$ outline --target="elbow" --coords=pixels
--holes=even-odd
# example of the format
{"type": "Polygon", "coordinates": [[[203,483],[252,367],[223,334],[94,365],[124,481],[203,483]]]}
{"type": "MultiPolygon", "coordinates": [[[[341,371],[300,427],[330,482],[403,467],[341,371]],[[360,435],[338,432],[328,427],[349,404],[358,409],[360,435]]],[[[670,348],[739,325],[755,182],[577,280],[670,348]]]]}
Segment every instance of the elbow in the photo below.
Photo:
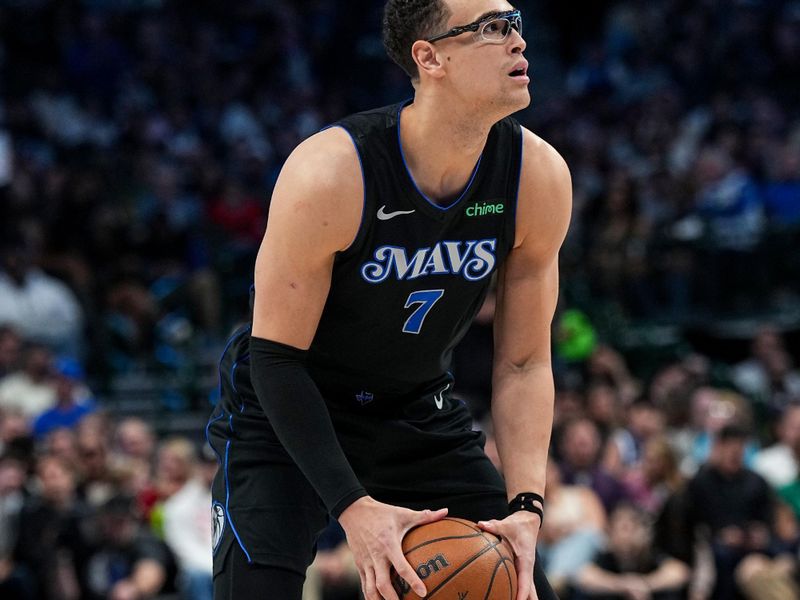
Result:
{"type": "Polygon", "coordinates": [[[552,373],[552,363],[549,357],[545,358],[528,355],[517,357],[497,357],[494,370],[496,376],[510,375],[511,376],[521,376],[536,372],[543,372],[552,373]]]}

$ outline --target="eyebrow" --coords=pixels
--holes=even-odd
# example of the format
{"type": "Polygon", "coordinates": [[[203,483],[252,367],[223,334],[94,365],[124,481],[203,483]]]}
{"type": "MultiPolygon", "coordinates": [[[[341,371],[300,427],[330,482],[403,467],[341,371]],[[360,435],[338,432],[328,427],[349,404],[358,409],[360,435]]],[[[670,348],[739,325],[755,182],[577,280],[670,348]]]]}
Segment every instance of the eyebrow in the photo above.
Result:
{"type": "Polygon", "coordinates": [[[483,14],[473,21],[473,23],[481,22],[481,21],[517,10],[513,5],[509,10],[498,11],[496,10],[487,12],[483,14]]]}

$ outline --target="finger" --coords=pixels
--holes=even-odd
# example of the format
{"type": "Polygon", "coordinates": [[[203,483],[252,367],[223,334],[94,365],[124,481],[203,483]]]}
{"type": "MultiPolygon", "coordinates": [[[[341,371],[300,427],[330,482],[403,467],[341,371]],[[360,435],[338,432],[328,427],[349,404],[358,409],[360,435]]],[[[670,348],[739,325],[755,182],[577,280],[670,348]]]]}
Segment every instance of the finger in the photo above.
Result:
{"type": "Polygon", "coordinates": [[[532,586],[530,576],[526,577],[518,573],[518,588],[516,600],[529,600],[531,594],[531,590],[532,586]]]}
{"type": "Polygon", "coordinates": [[[533,585],[532,575],[533,573],[533,563],[529,561],[517,558],[516,563],[516,568],[518,576],[518,587],[517,600],[530,600],[531,596],[535,598],[535,589],[533,585]]]}
{"type": "Polygon", "coordinates": [[[447,516],[448,512],[448,508],[443,508],[435,511],[427,509],[422,511],[409,511],[411,516],[410,522],[410,526],[413,526],[425,524],[437,521],[447,516]]]}
{"type": "Polygon", "coordinates": [[[404,556],[401,549],[398,547],[390,551],[388,557],[397,572],[413,590],[418,596],[422,597],[426,596],[427,592],[426,587],[416,572],[404,556]]]}
{"type": "Polygon", "coordinates": [[[366,578],[364,570],[359,566],[358,568],[358,572],[360,580],[362,593],[364,594],[366,599],[366,578]]]}
{"type": "Polygon", "coordinates": [[[365,566],[365,572],[363,589],[365,600],[381,600],[376,587],[374,567],[370,566],[365,566]]]}
{"type": "Polygon", "coordinates": [[[388,562],[381,565],[376,565],[375,576],[376,584],[376,588],[382,599],[389,600],[399,600],[399,599],[392,585],[390,577],[390,566],[388,562]]]}

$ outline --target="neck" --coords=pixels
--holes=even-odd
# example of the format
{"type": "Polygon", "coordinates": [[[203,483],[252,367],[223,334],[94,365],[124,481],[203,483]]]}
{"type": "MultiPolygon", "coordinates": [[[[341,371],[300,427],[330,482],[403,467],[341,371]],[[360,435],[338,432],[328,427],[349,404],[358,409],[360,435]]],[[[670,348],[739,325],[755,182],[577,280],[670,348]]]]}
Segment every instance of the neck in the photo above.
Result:
{"type": "Polygon", "coordinates": [[[418,92],[413,103],[402,111],[400,126],[401,143],[408,168],[417,185],[424,194],[432,200],[444,204],[458,196],[467,185],[485,145],[490,129],[496,120],[476,120],[475,113],[449,105],[431,96],[418,92]]]}

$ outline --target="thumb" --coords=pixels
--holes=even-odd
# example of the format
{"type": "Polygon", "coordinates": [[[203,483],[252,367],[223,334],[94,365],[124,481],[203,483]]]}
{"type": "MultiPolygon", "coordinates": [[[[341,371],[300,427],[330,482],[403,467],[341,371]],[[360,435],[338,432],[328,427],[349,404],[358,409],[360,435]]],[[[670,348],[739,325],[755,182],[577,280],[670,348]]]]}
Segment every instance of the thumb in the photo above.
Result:
{"type": "Polygon", "coordinates": [[[476,524],[481,528],[491,532],[497,531],[497,527],[498,523],[496,520],[491,520],[489,521],[480,521],[476,524]]]}

